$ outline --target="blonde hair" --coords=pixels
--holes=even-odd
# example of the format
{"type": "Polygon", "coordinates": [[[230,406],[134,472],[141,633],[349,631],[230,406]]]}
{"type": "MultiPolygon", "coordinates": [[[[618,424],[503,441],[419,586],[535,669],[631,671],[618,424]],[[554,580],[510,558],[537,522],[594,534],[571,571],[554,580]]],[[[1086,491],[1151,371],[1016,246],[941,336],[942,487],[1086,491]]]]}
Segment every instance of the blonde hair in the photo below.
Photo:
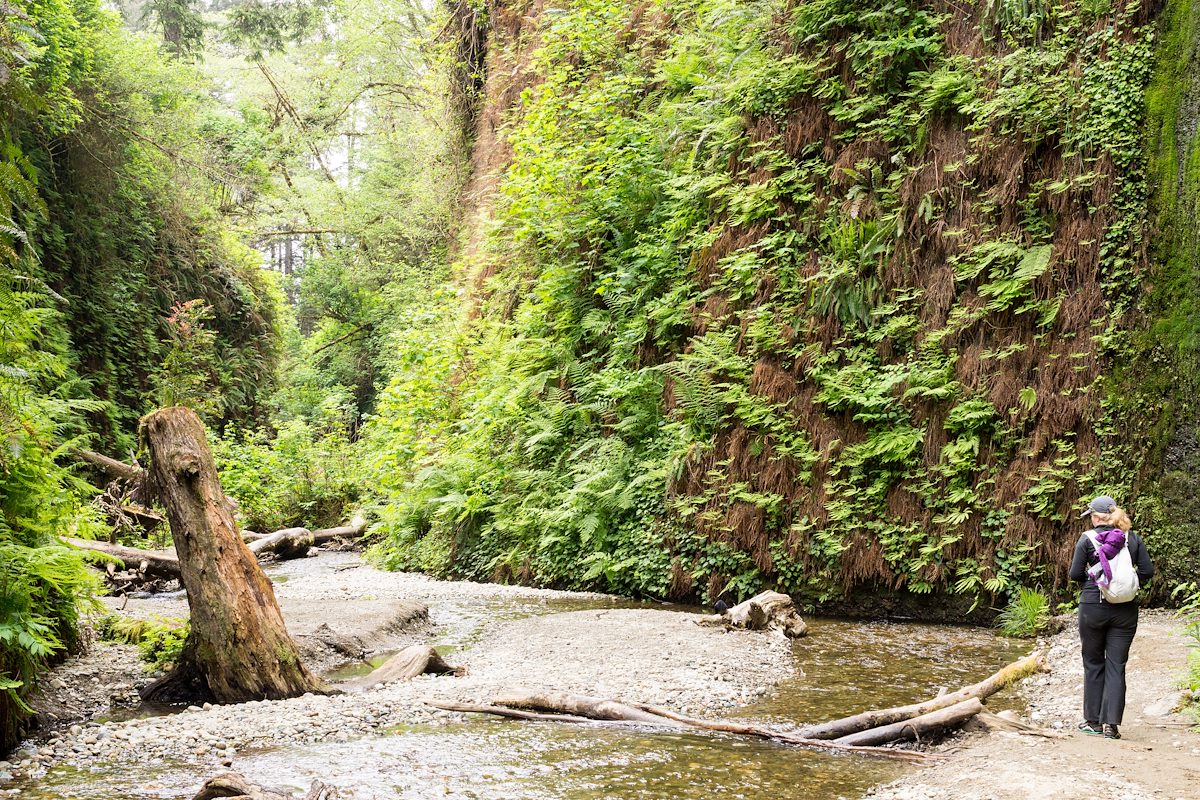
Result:
{"type": "Polygon", "coordinates": [[[1092,520],[1098,524],[1114,526],[1122,531],[1127,532],[1131,529],[1132,524],[1128,513],[1123,509],[1119,507],[1114,507],[1113,511],[1106,513],[1092,513],[1092,520]]]}

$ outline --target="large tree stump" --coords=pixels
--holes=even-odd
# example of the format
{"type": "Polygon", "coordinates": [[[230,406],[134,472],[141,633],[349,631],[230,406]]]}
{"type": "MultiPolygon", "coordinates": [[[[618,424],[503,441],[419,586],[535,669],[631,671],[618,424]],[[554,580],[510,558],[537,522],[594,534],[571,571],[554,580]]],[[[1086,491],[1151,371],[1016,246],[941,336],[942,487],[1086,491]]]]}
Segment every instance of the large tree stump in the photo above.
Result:
{"type": "Polygon", "coordinates": [[[240,537],[228,501],[220,485],[201,421],[191,409],[171,406],[144,417],[140,430],[151,459],[150,473],[153,486],[167,510],[183,583],[190,607],[191,631],[176,669],[143,690],[142,698],[170,702],[208,699],[220,702],[237,702],[258,699],[280,699],[310,692],[325,692],[328,688],[305,669],[287,632],[270,582],[240,537]]]}

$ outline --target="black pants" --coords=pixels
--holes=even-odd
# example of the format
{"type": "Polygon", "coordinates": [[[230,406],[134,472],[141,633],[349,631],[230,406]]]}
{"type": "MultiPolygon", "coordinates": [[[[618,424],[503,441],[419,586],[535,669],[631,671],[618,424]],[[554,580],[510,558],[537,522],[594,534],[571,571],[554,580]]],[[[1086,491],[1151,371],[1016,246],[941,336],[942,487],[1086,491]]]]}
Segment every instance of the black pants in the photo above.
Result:
{"type": "Polygon", "coordinates": [[[1131,645],[1137,629],[1138,609],[1136,602],[1113,604],[1103,603],[1081,603],[1079,607],[1079,625],[1084,671],[1084,718],[1088,721],[1110,724],[1121,724],[1123,715],[1126,690],[1125,670],[1131,645]]]}

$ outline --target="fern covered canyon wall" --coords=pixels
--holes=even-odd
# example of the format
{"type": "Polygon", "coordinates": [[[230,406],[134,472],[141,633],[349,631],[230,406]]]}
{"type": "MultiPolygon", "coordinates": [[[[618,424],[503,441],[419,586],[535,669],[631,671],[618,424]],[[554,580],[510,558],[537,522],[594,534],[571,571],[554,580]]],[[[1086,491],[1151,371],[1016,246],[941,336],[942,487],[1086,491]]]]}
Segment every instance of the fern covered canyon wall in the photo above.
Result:
{"type": "Polygon", "coordinates": [[[1168,577],[1159,592],[1195,571],[1194,227],[1195,11],[1191,3],[1084,2],[948,4],[876,0],[581,2],[491,6],[487,83],[477,125],[476,182],[499,190],[463,249],[473,302],[454,412],[437,439],[436,454],[396,487],[382,517],[392,563],[483,578],[587,586],[663,598],[736,596],[770,584],[819,606],[952,617],[990,607],[1022,585],[1062,592],[1081,497],[1104,489],[1128,504],[1168,577]]]}
{"type": "Polygon", "coordinates": [[[0,754],[18,736],[38,674],[71,650],[98,586],[63,537],[101,537],[143,548],[167,543],[108,518],[96,498],[105,479],[75,462],[80,448],[136,456],[138,420],[161,406],[189,405],[205,420],[224,491],[237,500],[239,524],[258,530],[342,525],[359,512],[369,522],[370,558],[391,568],[675,600],[738,600],[767,587],[790,593],[808,609],[984,622],[1025,588],[1070,601],[1066,569],[1086,497],[1108,492],[1129,509],[1161,571],[1146,595],[1162,603],[1200,571],[1200,234],[1200,0],[646,0],[277,0],[0,0],[0,754]]]}
{"type": "Polygon", "coordinates": [[[135,439],[137,419],[157,401],[177,396],[181,380],[212,399],[213,421],[254,419],[274,374],[279,346],[275,323],[280,296],[247,248],[227,238],[215,221],[218,208],[241,178],[201,142],[201,130],[220,122],[186,65],[165,61],[153,44],[127,36],[117,19],[92,0],[19,1],[0,4],[0,441],[0,753],[12,743],[36,672],[76,644],[76,623],[94,584],[78,553],[59,543],[59,537],[107,535],[103,521],[89,503],[95,493],[69,461],[69,447],[83,445],[127,454],[135,439]],[[184,373],[170,365],[171,350],[186,352],[190,330],[181,321],[188,308],[207,318],[217,358],[193,360],[184,373]]]}

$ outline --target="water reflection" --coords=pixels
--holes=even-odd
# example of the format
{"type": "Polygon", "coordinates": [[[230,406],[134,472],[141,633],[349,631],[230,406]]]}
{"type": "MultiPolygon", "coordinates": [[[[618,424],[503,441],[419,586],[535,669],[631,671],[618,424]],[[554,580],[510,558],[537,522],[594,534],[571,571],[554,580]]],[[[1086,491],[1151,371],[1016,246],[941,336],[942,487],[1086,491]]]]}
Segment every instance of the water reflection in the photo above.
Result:
{"type": "MultiPolygon", "coordinates": [[[[986,630],[959,626],[881,623],[807,618],[809,636],[794,643],[796,674],[786,679],[761,702],[739,710],[735,715],[782,722],[811,723],[841,717],[867,710],[917,702],[935,697],[942,689],[953,691],[979,681],[1032,650],[1029,641],[1003,639],[986,630]]],[[[999,694],[987,701],[991,711],[1021,707],[1013,692],[999,694]]]]}

